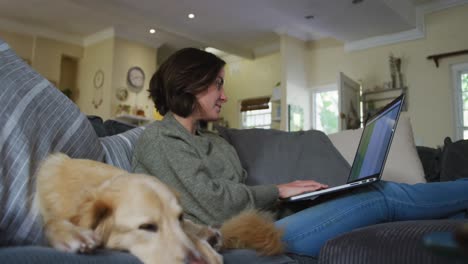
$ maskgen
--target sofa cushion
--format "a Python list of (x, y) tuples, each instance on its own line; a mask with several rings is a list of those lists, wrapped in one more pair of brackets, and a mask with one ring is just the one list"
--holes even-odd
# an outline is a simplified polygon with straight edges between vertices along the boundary
[[(283, 255), (267, 256), (261, 256), (256, 252), (252, 250), (244, 249), (238, 249), (234, 250), (228, 250), (223, 252), (223, 256), (224, 264), (237, 264), (241, 263), (246, 264), (297, 264), (298, 262), (292, 258), (284, 254)], [(308, 263), (315, 263), (313, 259), (308, 259), (311, 261)]]
[(56, 263), (79, 264), (98, 264), (102, 263), (123, 264), (143, 264), (140, 260), (131, 254), (124, 252), (105, 250), (100, 249), (92, 254), (77, 254), (59, 251), (49, 247), (29, 246), (23, 247), (10, 247), (0, 248), (0, 258), (3, 263), (28, 264), (32, 263), (37, 264), (51, 264)]
[(453, 143), (450, 137), (446, 137), (444, 141), (444, 145), (440, 160), (440, 181), (452, 181), (457, 179), (464, 178), (468, 177), (468, 140), (459, 140)]
[(40, 163), (50, 152), (63, 152), (74, 158), (86, 158), (103, 161), (104, 153), (97, 136), (88, 120), (80, 111), (75, 104), (48, 81), (32, 69), (14, 53), (8, 45), (0, 39), (0, 120), (1, 124), (0, 135), (0, 245), (25, 244), (36, 243), (42, 240), (42, 231), (37, 212), (32, 208), (32, 199), (35, 188), (35, 180), (34, 176)]
[[(373, 263), (386, 264), (397, 263), (401, 264), (426, 263), (440, 264), (451, 263), (467, 263), (453, 258), (445, 258), (435, 254), (424, 247), (423, 241), (423, 237), (428, 234), (435, 232), (453, 232), (467, 221), (453, 220), (421, 220), (419, 221), (405, 221), (373, 225), (368, 227), (357, 229), (339, 236), (328, 241), (321, 249), (319, 257), (319, 263), (343, 263), (352, 264)], [(440, 250), (448, 255), (452, 250)]]
[(87, 117), (96, 133), (98, 137), (103, 137), (108, 135), (104, 126), (103, 120), (101, 117), (92, 115), (88, 115)]
[(145, 127), (138, 127), (116, 135), (105, 137), (99, 139), (104, 149), (105, 153), (105, 162), (109, 164), (131, 172), (132, 167), (131, 166), (132, 159), (134, 147), (140, 135), (143, 131)]
[[(33, 246), (27, 246), (25, 247), (10, 247), (0, 248), (0, 258), (3, 263), (28, 264), (32, 263), (37, 264), (63, 263), (72, 264), (98, 264), (102, 263), (123, 264), (141, 264), (142, 262), (137, 258), (129, 253), (116, 251), (104, 250), (100, 249), (92, 254), (77, 254), (58, 251), (52, 248)], [(255, 251), (238, 249), (240, 250), (229, 250), (223, 253), (224, 264), (236, 264), (240, 263), (249, 264), (292, 264), (299, 263), (286, 255), (270, 256), (259, 256)], [(307, 262), (299, 262), (302, 263), (315, 263), (314, 259), (309, 258)]]
[[(413, 137), (413, 133), (409, 117), (406, 113), (401, 113), (400, 117), (384, 170), (382, 178), (383, 180), (407, 183), (411, 184), (425, 182), (424, 171), (416, 149)], [(329, 135), (331, 141), (349, 163), (352, 164), (359, 142), (363, 128), (360, 129), (343, 131)]]
[(104, 122), (103, 125), (105, 129), (107, 134), (105, 135), (110, 136), (122, 133), (137, 127), (138, 126), (126, 123), (116, 120), (109, 119)]
[(238, 154), (243, 167), (247, 170), (249, 176), (246, 183), (250, 185), (265, 184), (275, 184), (288, 182), (299, 179), (312, 179), (333, 186), (346, 182), (349, 171), (349, 165), (333, 145), (327, 136), (322, 132), (314, 130), (297, 132), (287, 132), (269, 129), (249, 129), (241, 130), (218, 127), (219, 134), (223, 137), (234, 147)]

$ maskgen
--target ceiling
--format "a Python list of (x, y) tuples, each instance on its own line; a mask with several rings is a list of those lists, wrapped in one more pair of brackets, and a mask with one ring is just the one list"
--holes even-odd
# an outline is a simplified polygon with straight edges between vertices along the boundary
[[(53, 35), (83, 43), (94, 35), (113, 29), (115, 35), (145, 43), (157, 47), (176, 49), (187, 46), (204, 47), (212, 47), (235, 55), (252, 58), (264, 51), (278, 46), (280, 34), (287, 34), (305, 41), (331, 37), (347, 43), (373, 37), (410, 30), (416, 28), (416, 6), (435, 1), (429, 0), (363, 0), (356, 4), (351, 0), (169, 0), (0, 0), (0, 25), (27, 30), (32, 33)], [(147, 32), (151, 28), (156, 28), (156, 33), (152, 35)], [(190, 12), (195, 14), (195, 18), (190, 20), (187, 16)]]

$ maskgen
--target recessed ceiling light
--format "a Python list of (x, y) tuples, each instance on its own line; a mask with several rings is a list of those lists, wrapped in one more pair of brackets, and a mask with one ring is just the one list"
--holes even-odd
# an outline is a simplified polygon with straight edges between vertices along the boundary
[(303, 18), (307, 19), (314, 19), (314, 15), (308, 15)]
[(352, 0), (352, 4), (358, 4), (364, 1), (365, 0)]
[(195, 14), (191, 13), (189, 15), (188, 13), (188, 18), (193, 19), (195, 18)]
[(150, 35), (151, 34), (155, 34), (156, 32), (156, 30), (152, 28), (149, 30)]

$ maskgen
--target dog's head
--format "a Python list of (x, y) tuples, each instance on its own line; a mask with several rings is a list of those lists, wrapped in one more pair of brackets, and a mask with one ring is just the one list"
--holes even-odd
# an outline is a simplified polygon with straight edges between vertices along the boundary
[(105, 182), (81, 205), (78, 218), (74, 220), (76, 224), (93, 229), (97, 235), (101, 237), (103, 246), (107, 248), (129, 251), (146, 263), (153, 263), (157, 260), (161, 263), (205, 263), (195, 244), (183, 230), (182, 208), (177, 197), (169, 188), (154, 177), (136, 174), (117, 176)]

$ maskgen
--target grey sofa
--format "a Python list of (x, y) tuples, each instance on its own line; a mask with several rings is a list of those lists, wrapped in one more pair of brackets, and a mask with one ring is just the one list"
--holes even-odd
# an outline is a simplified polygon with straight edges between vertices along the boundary
[[(61, 151), (75, 158), (86, 158), (100, 161), (129, 170), (133, 147), (143, 128), (134, 128), (123, 133), (108, 136), (106, 128), (99, 130), (102, 137), (98, 137), (97, 130), (72, 102), (51, 84), (22, 61), (7, 44), (0, 39), (0, 120), (2, 124), (0, 133), (0, 263), (140, 263), (138, 259), (127, 253), (102, 250), (92, 255), (82, 255), (63, 253), (45, 246), (43, 234), (38, 215), (34, 212), (30, 197), (34, 194), (35, 174), (40, 163), (49, 153)], [(295, 255), (285, 255), (269, 257), (257, 256), (255, 252), (248, 250), (233, 250), (223, 254), (226, 263), (446, 263), (446, 258), (435, 254), (423, 247), (421, 243), (423, 236), (434, 231), (454, 231), (464, 220), (435, 220), (384, 224), (353, 231), (331, 240), (323, 247), (318, 259)], [(304, 134), (282, 134), (281, 137), (300, 136), (299, 142), (310, 142), (311, 137), (325, 144), (329, 144), (321, 133), (312, 131)], [(270, 140), (275, 137), (277, 131), (263, 131), (271, 134)], [(300, 148), (301, 144), (291, 144)], [(329, 154), (335, 153), (331, 147)]]

